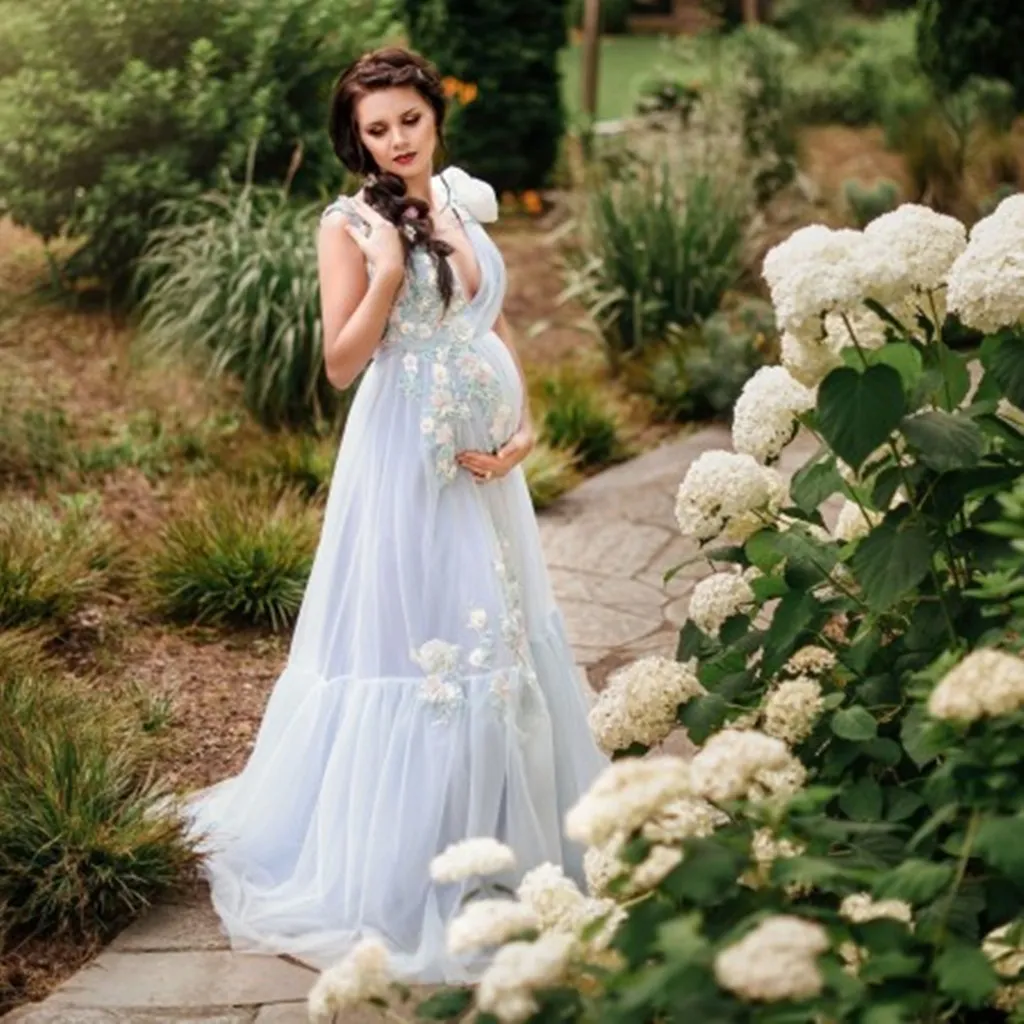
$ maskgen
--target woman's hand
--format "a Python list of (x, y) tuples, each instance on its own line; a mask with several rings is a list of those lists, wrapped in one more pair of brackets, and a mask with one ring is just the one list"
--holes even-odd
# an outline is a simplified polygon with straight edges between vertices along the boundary
[(346, 224), (346, 230), (362, 251), (376, 272), (399, 275), (404, 274), (405, 253), (397, 227), (362, 200), (354, 199), (353, 204), (357, 213), (366, 222), (366, 227), (361, 228), (351, 224)]
[(505, 476), (526, 459), (537, 441), (531, 424), (523, 423), (502, 448), (495, 453), (467, 450), (456, 455), (456, 462), (471, 473), (478, 482), (487, 482)]

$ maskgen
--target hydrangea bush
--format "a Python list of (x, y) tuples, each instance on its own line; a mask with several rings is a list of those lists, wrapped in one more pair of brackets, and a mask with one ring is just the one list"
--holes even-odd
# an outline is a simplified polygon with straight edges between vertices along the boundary
[[(587, 847), (588, 895), (548, 864), (530, 872), (513, 899), (466, 908), (449, 937), (458, 950), (498, 950), (477, 991), (440, 992), (418, 1009), (427, 1018), (526, 1021), (892, 1022), (1024, 1020), (1024, 598), (1024, 484), (1024, 203), (1010, 198), (968, 235), (959, 223), (923, 208), (904, 206), (859, 232), (804, 228), (768, 256), (764, 270), (787, 341), (783, 365), (753, 379), (737, 410), (735, 452), (708, 452), (694, 463), (678, 489), (678, 523), (715, 572), (695, 590), (675, 661), (648, 657), (615, 676), (593, 710), (592, 725), (614, 762), (566, 817), (567, 834)], [(819, 439), (819, 448), (788, 483), (771, 464), (801, 426)], [(648, 752), (681, 723), (699, 748), (690, 760)], [(509, 861), (483, 849), (478, 864), (461, 855), (461, 878), (507, 869)], [(949, 310), (977, 337), (967, 355), (948, 347)]]

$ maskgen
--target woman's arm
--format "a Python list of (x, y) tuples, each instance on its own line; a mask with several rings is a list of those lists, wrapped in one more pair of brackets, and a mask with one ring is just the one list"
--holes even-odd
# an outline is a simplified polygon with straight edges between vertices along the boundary
[(356, 242), (354, 230), (340, 211), (328, 215), (321, 224), (318, 239), (318, 260), (326, 374), (332, 385), (340, 390), (350, 386), (366, 366), (385, 333), (390, 312), (404, 278), (400, 245), (397, 249), (398, 259), (381, 258), (375, 262), (375, 272), (372, 279), (367, 275), (365, 248)]

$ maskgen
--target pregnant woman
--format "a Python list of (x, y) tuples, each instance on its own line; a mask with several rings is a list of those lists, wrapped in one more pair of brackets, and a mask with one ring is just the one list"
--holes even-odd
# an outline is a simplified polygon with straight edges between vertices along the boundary
[(581, 852), (562, 836), (563, 815), (605, 765), (586, 725), (587, 705), (544, 566), (536, 523), (520, 464), (534, 443), (521, 370), (502, 311), (506, 275), (500, 254), (478, 221), (497, 216), (493, 190), (456, 169), (432, 176), (446, 109), (442, 84), (430, 63), (401, 48), (366, 54), (341, 76), (330, 113), (333, 146), (344, 165), (364, 178), (360, 195), (331, 203), (320, 222), (319, 255), (326, 370), (336, 387), (348, 387), (362, 374), (331, 483), (323, 530), (286, 666), (276, 685), (245, 771), (202, 795), (194, 806), (196, 829), (208, 838), (206, 868), (217, 910), (236, 947), (291, 955), (327, 967), (364, 937), (384, 941), (398, 977), (426, 982), (470, 980), (474, 967), (445, 952), (445, 929), (465, 893), (464, 886), (432, 883), (429, 862), (453, 842), (470, 837), (495, 837), (514, 849), (519, 872), (549, 860), (582, 882)]

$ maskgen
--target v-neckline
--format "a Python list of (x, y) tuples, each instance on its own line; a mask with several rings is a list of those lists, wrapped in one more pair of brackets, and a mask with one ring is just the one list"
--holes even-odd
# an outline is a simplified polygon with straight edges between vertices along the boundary
[(471, 305), (476, 301), (483, 288), (483, 264), (477, 251), (475, 243), (470, 230), (470, 224), (462, 219), (454, 203), (450, 203), (450, 207), (455, 217), (459, 229), (465, 238), (471, 255), (476, 264), (476, 268), (478, 280), (477, 287), (471, 295), (462, 274), (459, 271), (457, 263), (452, 259), (454, 252), (445, 258), (450, 268), (465, 301)]

